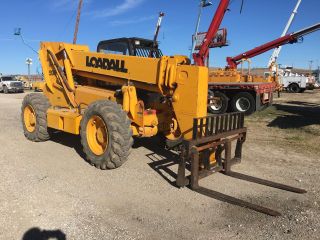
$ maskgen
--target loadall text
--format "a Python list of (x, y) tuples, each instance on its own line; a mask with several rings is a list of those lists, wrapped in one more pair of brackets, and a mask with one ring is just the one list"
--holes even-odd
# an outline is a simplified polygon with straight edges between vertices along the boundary
[(128, 71), (129, 70), (125, 68), (125, 61), (123, 60), (119, 60), (104, 58), (91, 57), (87, 56), (86, 59), (86, 66), (89, 67), (98, 68), (107, 70), (111, 70), (119, 72), (127, 73)]

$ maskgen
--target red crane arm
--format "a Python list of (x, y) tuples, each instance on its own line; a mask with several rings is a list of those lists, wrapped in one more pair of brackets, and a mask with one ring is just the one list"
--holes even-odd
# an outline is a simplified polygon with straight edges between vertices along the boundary
[(194, 63), (199, 66), (204, 66), (209, 53), (209, 46), (212, 41), (215, 37), (220, 27), (221, 23), (228, 8), (230, 1), (231, 0), (221, 0), (219, 5), (214, 16), (207, 33), (205, 38), (202, 44), (201, 44), (199, 52), (193, 54)]
[(274, 48), (291, 43), (296, 43), (300, 37), (302, 37), (316, 31), (320, 29), (320, 23), (311, 26), (297, 32), (292, 33), (262, 45), (246, 52), (238, 55), (234, 57), (227, 57), (227, 62), (228, 66), (226, 67), (230, 68), (235, 69), (242, 59), (245, 59), (254, 57), (268, 51)]

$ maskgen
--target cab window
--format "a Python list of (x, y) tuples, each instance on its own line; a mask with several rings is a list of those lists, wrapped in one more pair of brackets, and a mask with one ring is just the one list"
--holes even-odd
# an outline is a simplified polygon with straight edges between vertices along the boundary
[(129, 54), (129, 52), (128, 43), (124, 42), (112, 42), (108, 43), (104, 43), (103, 45), (101, 45), (98, 51), (99, 52), (109, 54), (130, 55)]

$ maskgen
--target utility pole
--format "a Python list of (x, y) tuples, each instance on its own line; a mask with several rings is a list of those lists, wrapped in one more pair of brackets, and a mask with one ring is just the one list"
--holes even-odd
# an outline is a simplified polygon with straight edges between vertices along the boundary
[(31, 79), (30, 76), (30, 68), (32, 64), (32, 59), (31, 58), (27, 58), (26, 61), (26, 63), (28, 67), (28, 77), (29, 83)]
[(312, 74), (313, 62), (315, 61), (311, 60), (309, 62), (309, 69)]
[(79, 25), (80, 19), (81, 11), (83, 0), (79, 0), (79, 3), (77, 12), (77, 16), (76, 20), (75, 29), (73, 41), (73, 44), (76, 44), (77, 40), (77, 37)]

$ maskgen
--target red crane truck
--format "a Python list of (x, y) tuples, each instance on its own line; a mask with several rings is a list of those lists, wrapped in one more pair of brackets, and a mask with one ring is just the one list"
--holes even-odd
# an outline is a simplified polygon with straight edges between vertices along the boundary
[[(235, 112), (243, 112), (248, 115), (258, 110), (264, 109), (272, 104), (273, 98), (273, 93), (278, 85), (274, 79), (275, 76), (267, 78), (259, 77), (255, 77), (248, 75), (243, 75), (237, 71), (237, 66), (245, 60), (256, 56), (270, 50), (286, 44), (298, 42), (297, 41), (302, 37), (320, 29), (320, 23), (299, 31), (274, 40), (248, 51), (233, 57), (227, 57), (227, 67), (222, 70), (215, 71), (209, 78), (208, 111), (211, 113), (225, 113), (228, 109)], [(193, 58), (196, 65), (201, 66), (205, 66), (208, 62), (210, 47), (218, 31), (225, 14), (229, 6), (230, 0), (222, 0), (218, 7), (215, 15), (211, 23), (204, 39), (199, 48), (199, 51), (193, 54)]]

